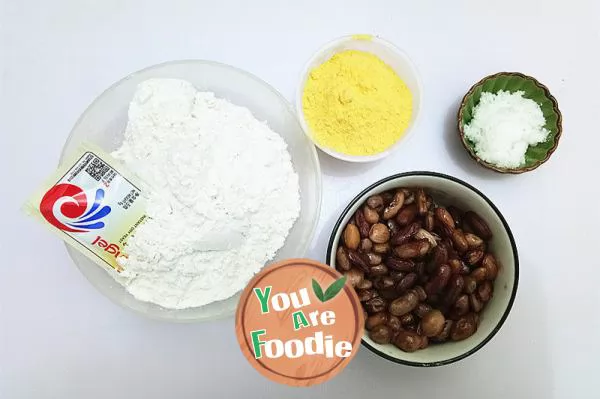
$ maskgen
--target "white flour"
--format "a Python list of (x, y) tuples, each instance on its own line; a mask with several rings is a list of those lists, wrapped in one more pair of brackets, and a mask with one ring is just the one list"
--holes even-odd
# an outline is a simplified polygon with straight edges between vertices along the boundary
[(148, 199), (147, 212), (151, 219), (139, 227), (128, 241), (124, 251), (129, 257), (120, 261), (125, 269), (124, 278), (117, 278), (137, 299), (176, 309), (200, 306), (211, 302), (228, 298), (243, 288), (250, 279), (280, 249), (300, 210), (299, 184), (284, 140), (264, 123), (256, 120), (248, 109), (234, 105), (209, 93), (199, 92), (188, 82), (174, 79), (151, 79), (140, 84), (129, 109), (129, 118), (123, 145), (112, 154), (153, 187)]

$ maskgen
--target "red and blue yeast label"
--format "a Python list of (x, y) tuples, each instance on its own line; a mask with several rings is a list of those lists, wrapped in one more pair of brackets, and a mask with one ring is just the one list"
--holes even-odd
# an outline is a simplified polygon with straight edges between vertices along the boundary
[(139, 184), (133, 181), (131, 176), (125, 176), (117, 162), (99, 149), (82, 148), (71, 162), (65, 163), (48, 182), (26, 205), (27, 210), (55, 231), (64, 240), (99, 264), (122, 272), (122, 268), (117, 261), (118, 256), (126, 256), (123, 252), (124, 244), (133, 231), (146, 219), (144, 198)]

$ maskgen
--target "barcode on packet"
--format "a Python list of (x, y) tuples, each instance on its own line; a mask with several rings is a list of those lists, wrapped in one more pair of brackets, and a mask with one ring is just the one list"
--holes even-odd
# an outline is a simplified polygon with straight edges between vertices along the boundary
[(85, 170), (91, 177), (97, 181), (100, 181), (103, 176), (110, 170), (110, 167), (98, 158), (94, 157), (91, 163), (90, 162)]

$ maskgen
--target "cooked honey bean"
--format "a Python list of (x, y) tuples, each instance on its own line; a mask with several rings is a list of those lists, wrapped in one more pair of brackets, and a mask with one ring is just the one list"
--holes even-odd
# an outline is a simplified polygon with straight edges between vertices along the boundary
[(343, 271), (347, 271), (351, 269), (351, 267), (347, 252), (345, 248), (341, 246), (337, 248), (336, 255), (336, 266), (338, 270)]
[(369, 335), (372, 340), (376, 343), (381, 344), (386, 344), (390, 343), (392, 336), (392, 330), (386, 324), (381, 324), (376, 326), (371, 330)]
[(449, 280), (451, 273), (451, 268), (447, 265), (441, 265), (437, 270), (433, 276), (427, 283), (424, 288), (427, 294), (431, 295), (439, 293), (447, 284)]
[(386, 300), (380, 297), (374, 297), (365, 302), (364, 301), (364, 306), (368, 313), (370, 314), (377, 313), (382, 311), (384, 311), (387, 305)]
[(389, 315), (386, 325), (391, 329), (394, 335), (398, 333), (402, 328), (402, 324), (400, 320), (397, 316)]
[(408, 289), (410, 289), (416, 284), (418, 277), (416, 273), (409, 273), (400, 281), (396, 284), (396, 291), (397, 291), (401, 294), (405, 293)]
[(367, 221), (365, 218), (363, 211), (360, 209), (356, 211), (355, 216), (356, 223), (359, 230), (360, 236), (363, 238), (368, 237), (371, 226)]
[(477, 287), (477, 294), (479, 298), (481, 301), (486, 302), (490, 300), (492, 296), (493, 292), (493, 286), (491, 282), (489, 281), (484, 281), (482, 284)]
[(480, 315), (493, 295), (493, 281), (497, 278), (499, 266), (492, 252), (488, 252), (492, 235), (488, 225), (480, 216), (471, 211), (465, 212), (455, 206), (439, 207), (424, 188), (400, 188), (373, 195), (360, 205), (344, 229), (335, 256), (336, 268), (344, 274), (355, 289), (365, 311), (365, 326), (373, 342), (383, 345), (392, 343), (402, 350), (410, 352), (425, 348), (432, 342), (437, 343), (467, 339), (476, 332)]
[(367, 205), (367, 206), (363, 207), (363, 212), (365, 220), (369, 223), (372, 224), (379, 222), (379, 215), (377, 211)]
[(415, 332), (407, 331), (399, 331), (394, 341), (394, 345), (403, 351), (408, 352), (413, 352), (421, 348), (422, 342), (422, 337)]
[(371, 330), (374, 327), (378, 325), (386, 323), (388, 319), (389, 315), (388, 313), (384, 312), (380, 312), (371, 315), (366, 318), (365, 327), (367, 330)]
[(400, 210), (396, 217), (397, 223), (401, 226), (405, 226), (409, 224), (414, 221), (417, 215), (418, 211), (416, 204), (412, 204), (407, 206)]
[(358, 290), (365, 289), (369, 289), (373, 287), (373, 283), (371, 280), (367, 279), (363, 279), (361, 282), (356, 285), (356, 289)]
[(419, 318), (423, 318), (425, 314), (426, 314), (432, 310), (432, 306), (429, 305), (424, 303), (419, 303), (415, 309), (414, 312)]
[(402, 207), (404, 203), (404, 198), (405, 198), (403, 190), (399, 190), (395, 193), (394, 197), (388, 206), (384, 208), (383, 214), (383, 218), (386, 220), (393, 218), (397, 215), (399, 211)]
[(395, 300), (391, 302), (389, 308), (389, 312), (393, 315), (397, 316), (401, 316), (410, 312), (418, 305), (418, 295), (413, 291), (408, 291), (407, 293)]
[(492, 254), (488, 253), (487, 252), (483, 258), (481, 265), (482, 267), (486, 269), (486, 277), (487, 279), (492, 281), (496, 279), (498, 272), (498, 266), (495, 258)]
[(373, 248), (373, 243), (369, 238), (365, 238), (361, 240), (359, 246), (359, 250), (364, 253), (366, 253), (370, 252)]
[(450, 336), (453, 341), (458, 341), (463, 340), (469, 337), (475, 333), (477, 327), (475, 317), (471, 314), (462, 317), (454, 323)]
[(441, 333), (445, 323), (445, 318), (441, 311), (437, 310), (433, 310), (423, 315), (421, 322), (421, 330), (424, 335), (428, 337), (432, 337), (436, 336)]
[(364, 273), (362, 271), (355, 268), (353, 268), (348, 271), (346, 271), (343, 273), (352, 287), (357, 287), (358, 284), (362, 281), (364, 277)]

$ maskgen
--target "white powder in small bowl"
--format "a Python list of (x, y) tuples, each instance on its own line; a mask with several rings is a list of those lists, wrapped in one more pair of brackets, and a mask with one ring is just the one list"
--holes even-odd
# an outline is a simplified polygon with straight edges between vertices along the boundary
[(539, 104), (532, 100), (523, 97), (524, 91), (519, 91), (512, 93), (502, 90), (497, 93), (483, 92), (479, 104), (473, 109), (473, 118), (470, 123), (464, 126), (464, 133), (466, 138), (474, 143), (476, 153), (482, 160), (500, 167), (511, 168), (522, 166), (525, 162), (525, 154), (529, 146), (543, 142), (547, 139), (549, 132), (544, 126), (546, 122)]

